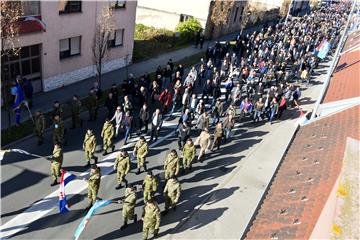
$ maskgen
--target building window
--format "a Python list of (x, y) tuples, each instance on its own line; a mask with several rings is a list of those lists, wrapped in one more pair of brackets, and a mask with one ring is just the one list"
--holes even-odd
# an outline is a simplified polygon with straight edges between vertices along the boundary
[(77, 36), (79, 37), (76, 37), (65, 39), (60, 40), (59, 44), (60, 48), (60, 59), (62, 59), (67, 58), (73, 56), (80, 55), (80, 50), (81, 36)]
[(82, 5), (81, 1), (70, 1), (62, 0), (60, 1), (59, 2), (59, 14), (76, 13), (81, 12), (82, 10)]
[(239, 8), (240, 7), (236, 7), (235, 13), (233, 21), (234, 24), (236, 21)]
[(193, 18), (193, 16), (184, 14), (180, 14), (180, 22), (182, 22), (186, 21), (191, 18)]
[(240, 22), (242, 19), (243, 13), (245, 8), (243, 5), (241, 8), (239, 20)]
[(111, 1), (110, 4), (111, 7), (117, 9), (121, 8), (125, 8), (126, 4), (126, 1)]
[(124, 31), (124, 29), (117, 29), (119, 30), (115, 30), (115, 32), (109, 37), (108, 46), (109, 48), (121, 46), (123, 45)]
[(30, 46), (25, 46), (20, 49), (20, 54), (16, 55), (6, 55), (2, 56), (1, 61), (1, 73), (2, 83), (10, 81), (15, 80), (17, 75), (22, 75), (20, 76), (25, 77), (30, 80), (36, 80), (40, 79), (41, 75), (40, 52), (40, 45), (34, 45)]
[(22, 1), (21, 3), (22, 5), (24, 16), (36, 16), (40, 15), (40, 1)]

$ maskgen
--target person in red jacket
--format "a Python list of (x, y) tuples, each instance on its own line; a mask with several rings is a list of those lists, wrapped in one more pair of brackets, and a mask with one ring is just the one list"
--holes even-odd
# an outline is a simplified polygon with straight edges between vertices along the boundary
[(172, 99), (172, 95), (170, 91), (166, 88), (161, 92), (161, 93), (159, 97), (159, 100), (163, 106), (163, 113), (167, 113), (166, 112), (170, 104)]

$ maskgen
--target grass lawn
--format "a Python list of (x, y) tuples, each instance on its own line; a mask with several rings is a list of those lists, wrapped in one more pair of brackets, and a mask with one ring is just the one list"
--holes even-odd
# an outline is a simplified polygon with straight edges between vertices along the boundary
[(134, 63), (149, 59), (157, 56), (167, 52), (173, 51), (189, 46), (191, 43), (191, 41), (183, 39), (180, 37), (175, 37), (175, 32), (164, 29), (158, 29), (153, 27), (149, 27), (142, 24), (136, 24), (135, 29), (134, 43), (133, 58)]

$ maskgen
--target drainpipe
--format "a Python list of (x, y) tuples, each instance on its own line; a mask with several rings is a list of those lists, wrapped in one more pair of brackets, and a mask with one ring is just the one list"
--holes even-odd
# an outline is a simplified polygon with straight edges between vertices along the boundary
[(324, 97), (328, 87), (332, 74), (337, 63), (340, 57), (340, 52), (347, 38), (348, 27), (354, 11), (356, 1), (353, 1), (353, 2), (350, 14), (349, 14), (347, 22), (345, 26), (343, 34), (340, 40), (337, 48), (331, 63), (329, 70), (327, 74), (320, 94), (318, 99), (317, 100), (313, 111), (311, 116), (310, 121), (314, 119), (318, 110), (320, 106), (320, 104)]

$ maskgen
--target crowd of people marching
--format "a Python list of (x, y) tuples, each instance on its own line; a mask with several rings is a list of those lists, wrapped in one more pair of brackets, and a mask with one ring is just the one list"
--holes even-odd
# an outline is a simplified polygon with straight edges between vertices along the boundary
[[(181, 185), (177, 178), (183, 168), (184, 175), (190, 170), (197, 154), (197, 161), (204, 162), (206, 153), (220, 148), (222, 143), (231, 139), (235, 124), (250, 120), (254, 122), (272, 122), (282, 118), (287, 108), (300, 108), (301, 84), (311, 84), (311, 76), (321, 60), (317, 56), (321, 43), (326, 40), (334, 50), (339, 41), (349, 8), (349, 4), (335, 4), (330, 7), (322, 7), (305, 16), (289, 20), (286, 24), (282, 22), (271, 26), (265, 26), (260, 30), (244, 36), (238, 35), (234, 41), (224, 43), (216, 42), (214, 46), (209, 47), (198, 65), (192, 67), (188, 74), (180, 63), (177, 67), (170, 58), (165, 67), (158, 66), (154, 79), (147, 72), (137, 80), (130, 74), (127, 80), (120, 86), (114, 84), (105, 98), (104, 106), (107, 110), (107, 116), (101, 134), (103, 141), (103, 156), (115, 150), (113, 139), (124, 135), (124, 146), (134, 135), (141, 136), (130, 153), (124, 150), (120, 151), (113, 166), (117, 173), (117, 189), (121, 189), (123, 181), (126, 187), (123, 205), (124, 229), (129, 220), (138, 221), (134, 212), (136, 200), (135, 187), (128, 183), (126, 176), (130, 170), (130, 157), (133, 153), (137, 160), (137, 175), (143, 169), (146, 175), (142, 188), (145, 203), (143, 217), (144, 240), (150, 231), (156, 236), (159, 230), (161, 214), (154, 197), (158, 190), (158, 179), (146, 167), (146, 157), (150, 151), (148, 143), (158, 140), (165, 117), (180, 115), (177, 129), (178, 139), (178, 150), (172, 149), (164, 162), (165, 196), (165, 215), (170, 208), (175, 209), (180, 196)], [(52, 165), (51, 173), (54, 181), (52, 186), (57, 184), (63, 158), (61, 146), (66, 143), (62, 108), (60, 102), (55, 102), (52, 114), (53, 139), (55, 146), (51, 159)], [(100, 168), (96, 164), (99, 158), (94, 155), (97, 142), (93, 130), (89, 129), (86, 133), (83, 146), (87, 162), (86, 167), (92, 166), (88, 180), (89, 188), (88, 196), (90, 208), (96, 200), (101, 178)], [(89, 112), (89, 121), (94, 121), (98, 118), (99, 103), (103, 93), (97, 84), (90, 91), (88, 99), (85, 104)], [(82, 105), (78, 96), (74, 96), (71, 109), (73, 128), (83, 125), (83, 121), (80, 116)], [(46, 125), (44, 115), (39, 111), (35, 115), (37, 140), (42, 144), (44, 131)], [(196, 148), (199, 144), (201, 150), (196, 154)], [(93, 158), (95, 164), (89, 164)], [(150, 135), (149, 141), (144, 137)]]

